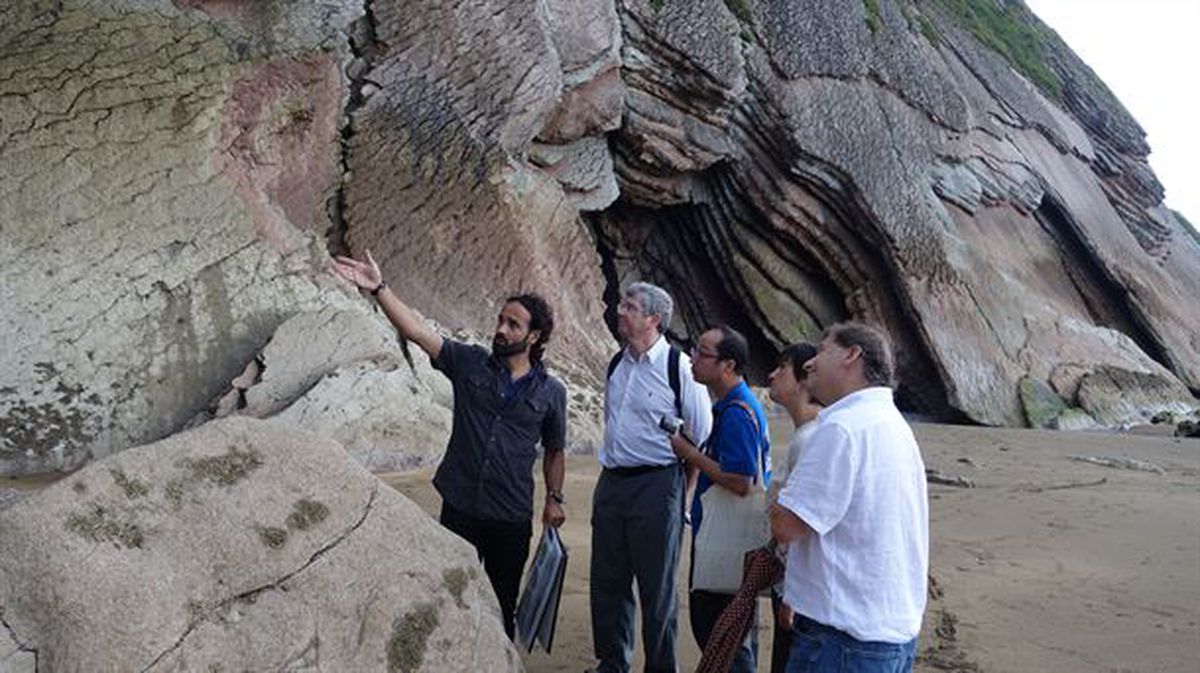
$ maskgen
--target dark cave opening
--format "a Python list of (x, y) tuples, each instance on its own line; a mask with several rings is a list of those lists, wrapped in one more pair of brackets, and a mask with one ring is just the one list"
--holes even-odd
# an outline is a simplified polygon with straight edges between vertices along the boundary
[(1118, 331), (1129, 337), (1151, 358), (1169, 370), (1179, 373), (1179, 369), (1162, 342), (1155, 334), (1128, 290), (1113, 276), (1113, 272), (1103, 265), (1084, 237), (1079, 226), (1054, 197), (1048, 194), (1043, 199), (1034, 217), (1055, 243), (1062, 257), (1062, 264), (1083, 300), (1092, 320), (1098, 325)]
[[(768, 373), (775, 367), (783, 339), (764, 322), (759, 308), (739, 297), (746, 296), (746, 285), (719, 255), (737, 246), (738, 232), (719, 235), (713, 231), (744, 226), (740, 221), (718, 221), (710, 206), (691, 204), (652, 209), (621, 201), (603, 212), (587, 215), (602, 262), (604, 281), (605, 322), (616, 339), (616, 306), (621, 288), (634, 280), (644, 280), (664, 287), (676, 301), (676, 318), (666, 336), (684, 349), (692, 346), (697, 335), (715, 324), (727, 324), (747, 336), (753, 357), (745, 377), (752, 385), (766, 386)], [(906, 354), (896, 390), (897, 405), (904, 411), (928, 420), (965, 424), (973, 421), (948, 404), (945, 388), (913, 325), (903, 324), (884, 331)], [(788, 254), (805, 266), (814, 285), (812, 292), (840, 308), (835, 314), (827, 308), (810, 310), (808, 314), (820, 316), (802, 338), (816, 342), (825, 328), (836, 322), (858, 318), (847, 307), (846, 297), (833, 279), (805, 260), (820, 254), (797, 245)], [(901, 301), (894, 288), (876, 287), (894, 307)], [(727, 248), (709, 247), (719, 244)]]

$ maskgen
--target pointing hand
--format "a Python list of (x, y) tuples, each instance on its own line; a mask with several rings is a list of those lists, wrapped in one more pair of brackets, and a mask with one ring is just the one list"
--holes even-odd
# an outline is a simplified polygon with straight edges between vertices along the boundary
[(366, 262), (343, 256), (336, 256), (333, 263), (334, 270), (338, 275), (353, 283), (358, 287), (363, 289), (372, 290), (379, 286), (382, 281), (382, 275), (379, 267), (368, 248), (365, 252)]

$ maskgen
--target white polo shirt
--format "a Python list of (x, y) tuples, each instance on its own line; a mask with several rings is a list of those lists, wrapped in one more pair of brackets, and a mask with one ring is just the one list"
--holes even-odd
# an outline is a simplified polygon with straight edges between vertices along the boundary
[[(678, 461), (670, 446), (666, 432), (660, 428), (659, 421), (664, 416), (677, 417), (674, 394), (670, 387), (668, 371), (669, 344), (662, 335), (641, 357), (636, 357), (626, 348), (606, 383), (605, 394), (605, 421), (604, 440), (598, 455), (601, 466), (606, 468), (672, 464)], [(695, 382), (687, 354), (680, 354), (680, 398), (685, 426), (690, 437), (699, 445), (707, 438), (712, 426), (711, 400), (705, 387)]]
[(904, 643), (914, 638), (919, 631), (926, 601), (928, 558), (928, 507), (923, 460), (910, 427), (895, 407), (891, 388), (873, 387), (852, 393), (820, 412), (818, 426), (804, 448), (779, 498), (779, 504), (796, 514), (815, 532), (790, 544), (785, 581), (785, 600), (795, 611), (815, 621), (841, 630), (860, 640)]

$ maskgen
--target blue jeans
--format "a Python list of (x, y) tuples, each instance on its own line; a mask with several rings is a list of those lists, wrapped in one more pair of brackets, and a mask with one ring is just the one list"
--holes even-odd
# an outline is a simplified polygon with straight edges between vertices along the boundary
[(860, 641), (845, 633), (797, 614), (793, 620), (792, 645), (787, 666), (787, 673), (910, 673), (916, 656), (917, 638), (902, 644)]

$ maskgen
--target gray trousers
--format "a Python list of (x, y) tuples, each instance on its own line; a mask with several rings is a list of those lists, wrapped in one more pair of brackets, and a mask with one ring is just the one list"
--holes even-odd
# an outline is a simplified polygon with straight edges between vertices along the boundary
[(634, 606), (633, 584), (635, 579), (642, 610), (642, 634), (645, 651), (645, 673), (677, 673), (676, 652), (678, 603), (675, 578), (683, 530), (683, 505), (684, 475), (680, 466), (671, 467), (635, 474), (603, 470), (594, 492), (592, 519), (592, 545), (590, 591), (594, 652), (599, 664), (596, 673), (626, 673), (630, 671), (634, 640)]

